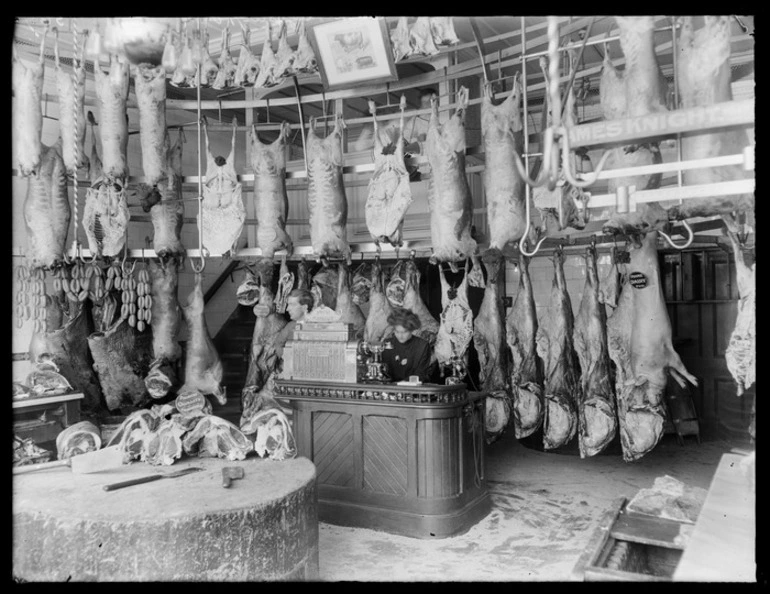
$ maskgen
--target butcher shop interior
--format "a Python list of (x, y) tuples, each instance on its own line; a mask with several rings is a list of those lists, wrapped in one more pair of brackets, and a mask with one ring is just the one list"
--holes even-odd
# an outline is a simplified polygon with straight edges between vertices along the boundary
[(754, 16), (574, 16), (16, 17), (12, 43), (13, 496), (12, 576), (15, 582), (124, 581), (513, 582), (517, 581), (768, 582), (756, 558)]

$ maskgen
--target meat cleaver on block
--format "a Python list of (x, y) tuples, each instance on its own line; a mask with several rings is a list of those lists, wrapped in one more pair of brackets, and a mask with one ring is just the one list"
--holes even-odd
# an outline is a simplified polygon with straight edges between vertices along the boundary
[(13, 474), (22, 474), (42, 470), (64, 466), (69, 466), (73, 473), (82, 474), (94, 473), (119, 467), (123, 464), (124, 453), (119, 445), (112, 445), (98, 450), (77, 455), (69, 459), (16, 467), (13, 468)]

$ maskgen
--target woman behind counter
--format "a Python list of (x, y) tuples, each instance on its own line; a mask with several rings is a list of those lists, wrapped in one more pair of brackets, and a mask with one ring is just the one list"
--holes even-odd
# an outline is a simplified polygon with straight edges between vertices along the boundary
[(387, 365), (390, 378), (394, 381), (408, 380), (410, 376), (418, 376), (421, 382), (430, 382), (432, 373), (429, 343), (418, 336), (414, 336), (413, 332), (422, 326), (418, 316), (410, 310), (402, 309), (396, 309), (388, 316), (388, 323), (394, 327), (393, 339), (386, 340), (386, 347), (382, 354), (382, 361)]

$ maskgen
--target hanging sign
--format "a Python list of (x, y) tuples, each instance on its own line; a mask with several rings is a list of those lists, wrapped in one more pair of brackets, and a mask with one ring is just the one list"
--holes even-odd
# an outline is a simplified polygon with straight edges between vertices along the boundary
[(629, 276), (629, 281), (631, 285), (635, 288), (639, 289), (643, 288), (647, 286), (647, 277), (643, 273), (639, 272), (632, 272)]

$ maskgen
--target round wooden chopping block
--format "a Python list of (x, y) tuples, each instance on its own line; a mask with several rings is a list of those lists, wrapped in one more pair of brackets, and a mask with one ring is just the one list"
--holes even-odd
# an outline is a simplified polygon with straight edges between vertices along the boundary
[[(156, 467), (140, 462), (93, 474), (75, 474), (67, 467), (45, 470), (13, 476), (13, 577), (30, 581), (215, 581), (318, 580), (318, 516), (315, 466), (306, 457), (278, 462), (251, 457), (241, 462), (210, 458), (186, 458), (168, 467)], [(166, 473), (192, 466), (203, 467), (202, 471), (105, 492), (104, 485), (161, 472)], [(222, 468), (242, 467), (245, 475), (223, 488)]]

